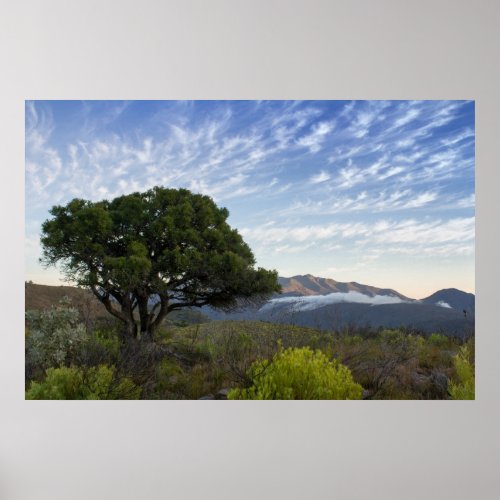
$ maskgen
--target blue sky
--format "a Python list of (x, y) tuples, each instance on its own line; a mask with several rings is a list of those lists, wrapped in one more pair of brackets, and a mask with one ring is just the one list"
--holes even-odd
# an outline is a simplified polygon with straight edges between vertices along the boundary
[(75, 197), (98, 200), (157, 186), (183, 187), (209, 195), (230, 211), (229, 223), (238, 229), (253, 250), (259, 266), (277, 269), (282, 277), (308, 273), (341, 281), (355, 281), (376, 286), (394, 288), (410, 297), (421, 298), (441, 288), (455, 287), (474, 293), (474, 159), (475, 137), (474, 101), (381, 101), (26, 101), (26, 279), (38, 283), (61, 284), (61, 276), (57, 269), (45, 269), (38, 264), (40, 227), (53, 204), (64, 204)]

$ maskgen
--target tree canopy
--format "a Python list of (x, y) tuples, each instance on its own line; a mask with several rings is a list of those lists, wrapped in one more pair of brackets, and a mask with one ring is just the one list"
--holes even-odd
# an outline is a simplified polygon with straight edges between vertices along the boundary
[(89, 287), (110, 313), (124, 323), (124, 330), (131, 336), (151, 336), (169, 312), (186, 307), (200, 307), (206, 305), (223, 309), (231, 309), (242, 303), (264, 299), (280, 289), (277, 279), (277, 272), (255, 267), (254, 255), (239, 233), (226, 222), (229, 214), (227, 208), (219, 208), (210, 197), (193, 193), (185, 189), (171, 189), (156, 187), (142, 193), (135, 193), (97, 202), (80, 199), (74, 199), (64, 206), (54, 206), (50, 212), (52, 217), (43, 223), (41, 240), (43, 251), (42, 261), (47, 265), (61, 264), (67, 278), (80, 286)]

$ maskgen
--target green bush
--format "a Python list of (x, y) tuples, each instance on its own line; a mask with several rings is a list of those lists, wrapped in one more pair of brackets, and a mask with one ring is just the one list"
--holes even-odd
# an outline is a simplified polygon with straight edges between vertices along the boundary
[(442, 334), (437, 333), (433, 333), (428, 337), (427, 342), (431, 345), (441, 348), (449, 347), (450, 343), (450, 338)]
[(151, 399), (182, 399), (183, 395), (186, 391), (185, 387), (187, 383), (187, 376), (182, 369), (180, 365), (173, 360), (166, 357), (157, 365), (155, 372), (155, 380)]
[(417, 357), (420, 368), (428, 371), (437, 370), (441, 371), (452, 370), (453, 366), (453, 354), (457, 347), (453, 339), (444, 335), (437, 333), (432, 333), (418, 349)]
[(330, 361), (320, 350), (314, 351), (307, 347), (302, 348), (289, 348), (276, 354), (270, 364), (267, 360), (254, 362), (249, 371), (249, 375), (253, 382), (252, 387), (241, 389), (237, 388), (230, 391), (227, 399), (298, 399), (302, 400), (313, 399), (362, 399), (362, 387), (353, 380), (350, 370), (336, 360)]
[(26, 311), (26, 318), (27, 333), (25, 337), (27, 361), (36, 368), (43, 370), (49, 367), (57, 367), (69, 364), (78, 348), (87, 340), (88, 336), (84, 325), (80, 323), (78, 309), (69, 306), (68, 301), (62, 301), (58, 307), (43, 311)]
[(107, 326), (101, 326), (94, 329), (93, 334), (94, 341), (100, 345), (105, 349), (112, 355), (116, 357), (119, 355), (120, 345), (120, 339), (117, 327), (112, 325)]
[(470, 360), (470, 352), (467, 345), (463, 345), (453, 359), (454, 365), (459, 383), (451, 380), (449, 384), (449, 392), (452, 399), (459, 400), (475, 400), (475, 383), (474, 368)]
[(46, 379), (42, 382), (33, 381), (26, 393), (26, 400), (45, 400), (60, 399), (83, 400), (116, 399), (139, 399), (142, 388), (136, 386), (130, 379), (126, 378), (117, 379), (115, 375), (115, 368), (103, 365), (85, 370), (80, 368), (72, 367), (49, 368), (46, 372)]

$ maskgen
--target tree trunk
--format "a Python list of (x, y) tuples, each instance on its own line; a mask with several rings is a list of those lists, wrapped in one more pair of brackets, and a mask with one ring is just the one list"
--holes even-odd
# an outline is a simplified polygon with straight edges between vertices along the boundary
[(154, 334), (168, 313), (169, 312), (168, 307), (169, 300), (168, 299), (168, 295), (160, 294), (160, 309), (157, 315), (154, 320), (152, 316), (149, 317), (148, 334), (152, 340)]
[(138, 331), (136, 322), (134, 318), (132, 305), (132, 301), (129, 293), (125, 293), (121, 305), (121, 310), (122, 314), (125, 319), (125, 324), (124, 329), (127, 339), (134, 339), (138, 338)]
[(101, 293), (96, 286), (92, 286), (91, 289), (94, 294), (103, 304), (108, 312), (119, 320), (123, 322), (123, 334), (125, 341), (129, 338), (137, 338), (137, 326), (133, 317), (133, 311), (131, 301), (127, 294), (118, 301), (121, 305), (121, 310), (115, 309), (112, 305), (109, 292)]
[(147, 338), (151, 341), (153, 332), (150, 329), (150, 315), (148, 309), (148, 295), (144, 296), (138, 297), (138, 305), (140, 320), (140, 338)]
[(138, 332), (137, 325), (134, 321), (128, 320), (124, 325), (124, 330), (123, 328), (125, 338), (126, 340), (131, 339), (136, 339), (138, 336)]

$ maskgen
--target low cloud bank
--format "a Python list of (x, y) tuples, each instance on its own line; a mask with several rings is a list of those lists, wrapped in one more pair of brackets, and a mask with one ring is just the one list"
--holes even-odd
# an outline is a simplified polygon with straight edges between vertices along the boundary
[(259, 310), (264, 311), (268, 310), (275, 306), (284, 305), (290, 305), (294, 311), (304, 311), (317, 309), (331, 304), (340, 303), (349, 303), (368, 304), (374, 306), (388, 304), (395, 304), (409, 302), (403, 300), (398, 297), (381, 295), (377, 295), (372, 297), (358, 292), (351, 291), (349, 292), (336, 292), (326, 295), (321, 295), (294, 297), (283, 297), (272, 299)]
[(435, 303), (437, 304), (435, 305), (445, 308), (452, 308), (447, 302), (443, 301), (439, 301)]

